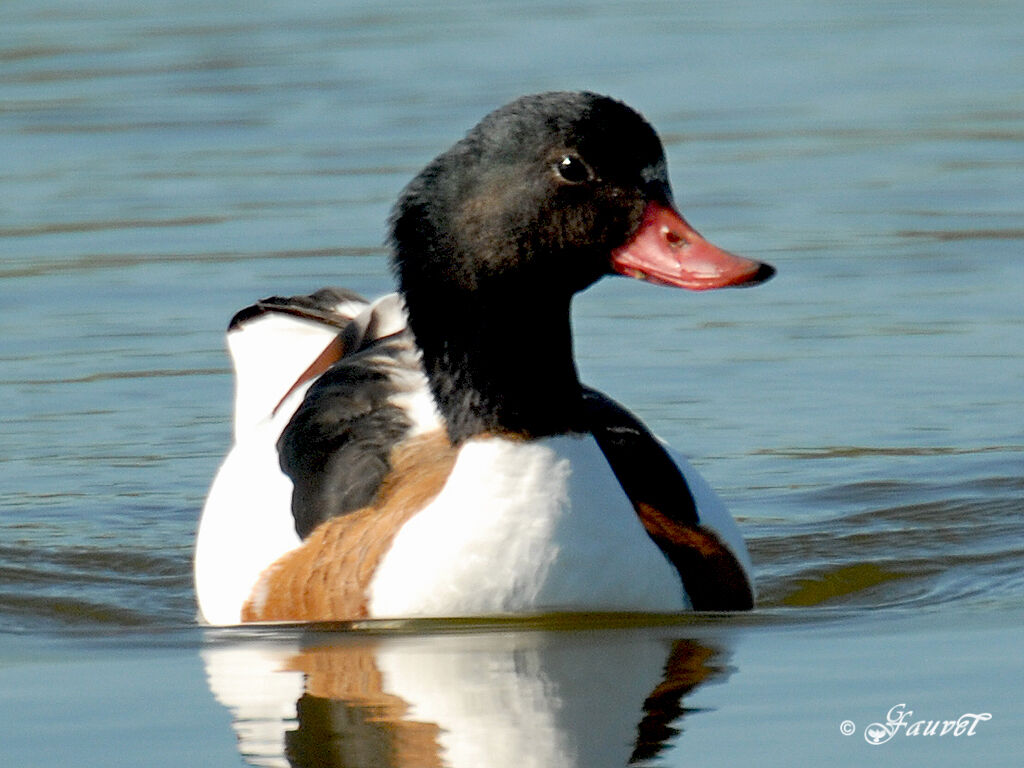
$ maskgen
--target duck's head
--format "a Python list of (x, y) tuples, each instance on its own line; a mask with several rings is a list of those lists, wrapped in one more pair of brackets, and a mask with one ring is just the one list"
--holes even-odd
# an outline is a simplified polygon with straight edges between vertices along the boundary
[(431, 387), (453, 443), (488, 430), (538, 436), (587, 429), (582, 391), (573, 357), (570, 315), (571, 297), (605, 275), (619, 274), (661, 284), (696, 289), (757, 284), (775, 272), (770, 266), (729, 254), (705, 241), (683, 220), (673, 205), (662, 145), (653, 128), (637, 113), (618, 101), (594, 94), (556, 92), (523, 97), (489, 114), (460, 141), (429, 164), (403, 191), (392, 218), (395, 271)]
[(606, 275), (617, 274), (695, 290), (762, 283), (775, 273), (771, 266), (733, 255), (710, 244), (685, 222), (674, 206), (662, 144), (652, 127), (636, 112), (617, 100), (591, 93), (555, 92), (522, 97), (489, 114), (460, 141), (430, 163), (403, 191), (392, 218), (396, 273), (413, 317), (421, 305), (438, 305), (475, 296), (488, 303), (511, 295), (519, 302), (571, 296)]

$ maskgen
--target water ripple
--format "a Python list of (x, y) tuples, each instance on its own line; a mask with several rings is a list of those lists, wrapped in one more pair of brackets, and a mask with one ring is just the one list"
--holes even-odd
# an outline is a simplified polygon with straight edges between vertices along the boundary
[[(944, 498), (939, 500), (873, 508), (797, 525), (766, 525), (750, 532), (748, 544), (762, 577), (758, 582), (762, 607), (842, 606), (868, 608), (898, 605), (937, 605), (973, 596), (981, 602), (1007, 596), (1024, 597), (1024, 585), (1019, 566), (1024, 559), (1024, 498), (1017, 494), (1001, 497)], [(999, 478), (988, 484), (1018, 490), (1023, 481), (1016, 478)], [(917, 486), (901, 487), (904, 493)], [(886, 490), (900, 488), (894, 482)]]
[(76, 628), (157, 626), (184, 623), (191, 619), (191, 577), (187, 552), (175, 557), (163, 552), (126, 551), (122, 548), (105, 548), (98, 546), (41, 546), (31, 543), (0, 546), (0, 630), (17, 630), (43, 626)]

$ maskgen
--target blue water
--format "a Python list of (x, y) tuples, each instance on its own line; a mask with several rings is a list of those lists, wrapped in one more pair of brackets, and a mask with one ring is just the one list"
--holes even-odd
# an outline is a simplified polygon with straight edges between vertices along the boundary
[[(1017, 2), (808, 3), (542, 2), (250, 3), (14, 0), (0, 5), (0, 399), (0, 700), (7, 717), (0, 738), (14, 765), (54, 764), (64, 748), (83, 764), (139, 764), (137, 749), (150, 745), (150, 764), (285, 764), (282, 724), (257, 758), (234, 744), (251, 686), (211, 678), (211, 650), (271, 646), (273, 658), (299, 658), (310, 643), (343, 646), (340, 658), (406, 659), (435, 646), (441, 659), (475, 659), (497, 669), (515, 656), (541, 670), (533, 678), (450, 677), (489, 700), (502, 692), (544, 714), (565, 700), (561, 744), (586, 731), (595, 691), (568, 687), (546, 641), (583, 660), (565, 680), (592, 676), (591, 654), (608, 645), (625, 659), (684, 641), (700, 675), (682, 702), (702, 711), (681, 716), (655, 764), (785, 763), (787, 753), (846, 766), (900, 756), (901, 764), (1014, 763), (1024, 614), (1024, 312), (1024, 183), (1024, 4)], [(576, 347), (583, 378), (630, 406), (661, 435), (690, 456), (738, 517), (755, 561), (761, 607), (749, 618), (643, 628), (478, 627), (453, 633), (481, 638), (476, 658), (438, 627), (312, 639), (302, 635), (214, 637), (196, 627), (189, 569), (194, 526), (206, 489), (230, 439), (231, 382), (222, 334), (230, 314), (255, 298), (341, 284), (371, 296), (391, 289), (383, 244), (388, 208), (408, 178), (488, 111), (523, 92), (583, 87), (615, 95), (644, 112), (664, 138), (678, 203), (693, 225), (723, 248), (774, 263), (779, 277), (756, 290), (691, 294), (609, 279), (575, 301)], [(871, 746), (839, 735), (840, 720), (880, 719), (901, 695), (937, 717), (989, 707), (994, 717), (972, 738)], [(157, 723), (129, 703), (148, 693), (152, 706), (205, 714)], [(279, 709), (255, 721), (295, 717), (291, 681)]]

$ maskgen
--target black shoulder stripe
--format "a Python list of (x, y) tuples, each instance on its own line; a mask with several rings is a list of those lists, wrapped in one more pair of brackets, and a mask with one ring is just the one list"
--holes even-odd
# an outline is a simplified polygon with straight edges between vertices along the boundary
[(635, 506), (643, 504), (657, 509), (675, 521), (692, 526), (700, 525), (694, 498), (684, 477), (675, 462), (657, 439), (646, 428), (640, 420), (620, 404), (598, 391), (584, 387), (584, 401), (592, 432), (621, 486)]
[(668, 453), (638, 419), (617, 403), (599, 392), (585, 388), (584, 398), (595, 438), (648, 534), (679, 574), (683, 587), (694, 610), (745, 610), (753, 607), (753, 593), (740, 563), (711, 530), (701, 526), (695, 500), (681, 471)]
[(394, 390), (387, 368), (388, 341), (380, 341), (364, 354), (345, 357), (322, 375), (313, 385), (279, 439), (278, 450), (282, 469), (294, 482), (292, 509), (297, 533), (304, 539), (321, 522), (371, 504), (391, 468), (391, 450), (409, 431), (411, 423), (401, 408), (388, 402)]

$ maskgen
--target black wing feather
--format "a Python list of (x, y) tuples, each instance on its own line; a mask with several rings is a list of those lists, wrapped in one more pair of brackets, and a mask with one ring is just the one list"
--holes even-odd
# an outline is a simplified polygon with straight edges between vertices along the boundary
[(314, 383), (279, 439), (278, 448), (282, 470), (294, 483), (292, 509), (297, 533), (304, 539), (319, 524), (331, 518), (354, 511), (371, 503), (391, 469), (391, 450), (408, 432), (412, 424), (403, 410), (388, 400), (395, 392), (388, 368), (388, 340), (383, 340), (359, 354), (345, 357), (326, 372)]
[(681, 471), (659, 441), (643, 424), (640, 420), (623, 406), (597, 390), (584, 387), (584, 399), (591, 430), (624, 491), (634, 504), (642, 503), (657, 509), (674, 520), (690, 526), (699, 525), (699, 517), (693, 496)]

